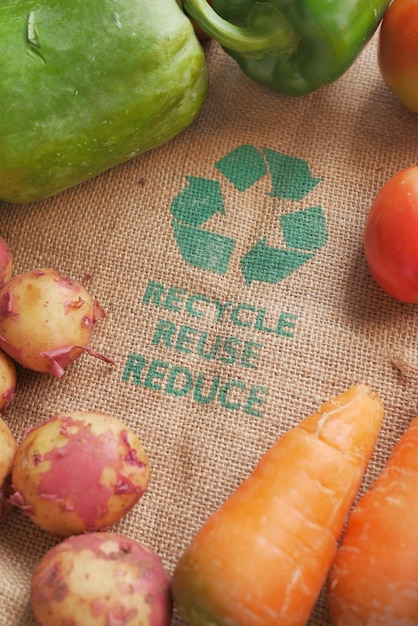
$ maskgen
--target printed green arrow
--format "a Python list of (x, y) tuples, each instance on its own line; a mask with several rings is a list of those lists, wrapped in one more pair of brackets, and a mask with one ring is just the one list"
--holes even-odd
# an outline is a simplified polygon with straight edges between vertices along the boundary
[(315, 178), (312, 176), (308, 165), (305, 160), (296, 157), (292, 157), (270, 149), (263, 148), (263, 152), (266, 157), (270, 171), (273, 190), (268, 195), (273, 197), (296, 201), (300, 200), (316, 186), (323, 178)]
[(230, 261), (235, 245), (235, 240), (227, 236), (180, 223), (177, 219), (173, 219), (172, 224), (174, 235), (181, 254), (184, 260), (192, 266), (203, 269), (212, 271), (219, 274), (225, 274), (229, 266)]
[(241, 192), (245, 191), (253, 185), (260, 179), (267, 174), (267, 167), (264, 157), (257, 148), (251, 145), (244, 144), (236, 148), (215, 163), (215, 167)]
[(286, 214), (280, 215), (279, 219), (286, 245), (290, 248), (309, 251), (318, 250), (326, 244), (328, 236), (327, 224), (323, 210), (321, 206), (316, 206)]
[(272, 247), (267, 245), (267, 238), (265, 237), (258, 242), (241, 260), (241, 268), (247, 285), (257, 281), (275, 284), (287, 277), (313, 257), (315, 253), (306, 253), (301, 251)]
[(190, 176), (185, 176), (189, 184), (174, 198), (171, 207), (171, 212), (172, 216), (184, 223), (193, 226), (200, 226), (217, 213), (225, 214), (225, 211), (222, 193), (219, 182), (209, 179)]
[[(202, 225), (217, 213), (226, 214), (221, 186), (218, 181), (199, 177), (185, 176), (188, 184), (173, 200), (171, 207), (173, 233), (180, 252), (186, 262), (195, 267), (223, 274), (227, 272), (236, 242), (234, 238), (202, 229)], [(326, 244), (328, 235), (326, 219), (322, 207), (315, 206), (278, 216), (279, 226), (283, 234), (285, 248), (278, 248), (267, 245), (267, 238), (261, 239), (241, 260), (241, 266), (246, 284), (256, 281), (276, 284), (291, 274), (313, 257), (316, 252)], [(267, 174), (270, 175), (272, 190), (267, 196), (298, 202), (306, 196), (322, 179), (313, 177), (306, 161), (300, 158), (289, 156), (268, 148), (258, 149), (248, 143), (234, 149), (216, 162), (215, 166), (239, 191), (244, 192)]]

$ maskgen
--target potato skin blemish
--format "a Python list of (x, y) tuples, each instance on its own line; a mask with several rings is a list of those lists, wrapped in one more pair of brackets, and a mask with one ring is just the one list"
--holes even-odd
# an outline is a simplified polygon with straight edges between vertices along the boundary
[(20, 444), (15, 455), (12, 468), (12, 480), (13, 492), (9, 501), (29, 515), (34, 522), (47, 531), (64, 536), (108, 529), (121, 519), (141, 498), (148, 486), (150, 479), (150, 468), (148, 459), (141, 442), (135, 433), (117, 418), (102, 413), (85, 411), (75, 411), (56, 415), (29, 431)]
[(0, 348), (22, 366), (32, 370), (51, 374), (56, 377), (61, 377), (67, 367), (84, 353), (113, 365), (113, 359), (97, 352), (89, 346), (94, 328), (97, 321), (106, 317), (105, 312), (82, 285), (64, 276), (54, 268), (39, 268), (13, 276), (0, 290)]
[(102, 624), (125, 626), (170, 626), (172, 617), (172, 600), (168, 576), (157, 553), (141, 543), (119, 533), (92, 532), (67, 538), (47, 552), (36, 566), (32, 577), (30, 598), (33, 611), (38, 623), (44, 626), (59, 624), (71, 624), (75, 626)]

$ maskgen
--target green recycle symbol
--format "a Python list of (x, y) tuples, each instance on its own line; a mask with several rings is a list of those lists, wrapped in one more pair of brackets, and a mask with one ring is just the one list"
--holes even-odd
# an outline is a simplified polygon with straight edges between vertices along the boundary
[[(207, 221), (217, 213), (226, 214), (221, 186), (219, 181), (186, 175), (187, 185), (174, 199), (171, 205), (172, 227), (177, 246), (184, 260), (192, 266), (222, 275), (227, 272), (236, 242), (234, 238), (202, 228)], [(306, 263), (326, 244), (328, 235), (326, 220), (321, 206), (313, 206), (277, 216), (286, 247), (275, 247), (268, 244), (267, 237), (263, 237), (241, 258), (241, 269), (247, 286), (256, 281), (274, 284), (280, 282)], [(226, 177), (238, 191), (244, 192), (269, 173), (271, 180), (271, 191), (266, 195), (299, 203), (322, 179), (313, 177), (305, 160), (265, 148), (259, 149), (250, 145), (242, 145), (233, 150), (215, 164), (216, 169)]]

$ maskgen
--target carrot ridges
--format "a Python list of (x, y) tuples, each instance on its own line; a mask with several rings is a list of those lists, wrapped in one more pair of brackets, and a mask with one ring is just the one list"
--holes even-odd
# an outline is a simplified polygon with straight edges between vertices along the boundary
[(337, 543), (375, 445), (383, 417), (383, 405), (375, 392), (367, 385), (356, 385), (283, 434), (263, 456), (253, 472), (206, 522), (192, 539), (178, 562), (172, 581), (174, 601), (180, 613), (191, 626), (279, 626), (303, 626), (307, 621), (323, 585), (337, 549)]
[(354, 508), (348, 521), (346, 530), (329, 575), (328, 596), (331, 619), (336, 626), (417, 626), (418, 617), (418, 417), (416, 417), (393, 449), (385, 468), (370, 489), (360, 499)]

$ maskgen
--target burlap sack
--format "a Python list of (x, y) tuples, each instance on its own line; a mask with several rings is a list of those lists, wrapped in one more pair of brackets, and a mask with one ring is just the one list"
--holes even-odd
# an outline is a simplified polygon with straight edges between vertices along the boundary
[[(282, 433), (327, 400), (357, 382), (370, 383), (380, 394), (387, 408), (384, 426), (361, 490), (365, 489), (382, 467), (392, 447), (416, 412), (417, 361), (415, 339), (418, 326), (417, 309), (391, 299), (374, 283), (367, 268), (361, 241), (367, 211), (378, 189), (394, 173), (417, 162), (418, 118), (403, 108), (382, 84), (377, 65), (374, 39), (348, 73), (336, 83), (301, 99), (291, 99), (252, 83), (214, 42), (206, 48), (212, 87), (202, 114), (192, 127), (170, 143), (49, 200), (26, 206), (0, 204), (0, 232), (13, 249), (16, 272), (49, 265), (85, 284), (109, 315), (96, 329), (91, 345), (115, 359), (114, 367), (84, 355), (59, 379), (18, 368), (18, 392), (5, 417), (19, 441), (25, 428), (39, 423), (60, 410), (95, 409), (113, 414), (131, 426), (141, 438), (152, 465), (151, 486), (135, 508), (115, 529), (146, 543), (160, 554), (169, 573), (195, 530), (251, 470), (265, 450)], [(15, 510), (0, 527), (0, 623), (9, 626), (32, 626), (33, 620), (28, 602), (31, 571), (43, 554), (58, 541)], [(328, 625), (326, 593), (320, 595), (310, 626)]]

